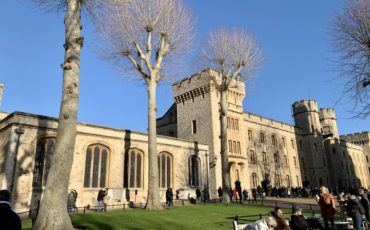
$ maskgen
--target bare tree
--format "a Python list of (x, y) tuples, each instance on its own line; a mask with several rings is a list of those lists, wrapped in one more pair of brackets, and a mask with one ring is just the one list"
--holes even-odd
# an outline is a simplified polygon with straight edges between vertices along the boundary
[(226, 204), (230, 202), (230, 198), (228, 195), (231, 187), (230, 183), (230, 167), (228, 158), (227, 143), (227, 117), (228, 107), (226, 95), (229, 88), (237, 86), (237, 82), (242, 79), (246, 79), (249, 77), (262, 61), (262, 53), (254, 38), (248, 33), (239, 29), (235, 29), (230, 31), (224, 28), (221, 28), (209, 34), (206, 47), (203, 51), (207, 67), (215, 69), (220, 75), (211, 77), (216, 89), (220, 93), (220, 98), (219, 102), (220, 106), (220, 119), (221, 141), (221, 157), (223, 200)]
[(80, 52), (83, 45), (83, 38), (81, 35), (81, 8), (83, 5), (87, 9), (93, 8), (99, 1), (87, 0), (31, 0), (39, 6), (48, 10), (65, 10), (65, 16), (64, 20), (65, 28), (65, 42), (64, 46), (65, 52), (64, 62), (61, 66), (63, 70), (63, 78), (62, 95), (55, 149), (53, 155), (53, 157), (39, 212), (33, 228), (38, 230), (47, 229), (63, 230), (74, 229), (68, 214), (66, 204), (71, 169), (72, 167), (75, 143), (79, 92)]
[(335, 59), (339, 74), (344, 79), (344, 93), (350, 96), (355, 102), (355, 114), (360, 117), (367, 117), (370, 113), (370, 38), (370, 0), (347, 0), (344, 7), (344, 11), (340, 14), (336, 14), (331, 29), (330, 34), (334, 47), (334, 51), (339, 54), (337, 59)]
[(157, 158), (156, 131), (156, 93), (157, 83), (163, 78), (163, 70), (164, 64), (172, 58), (178, 58), (179, 51), (183, 51), (190, 43), (193, 37), (193, 29), (194, 19), (189, 9), (185, 7), (181, 0), (132, 0), (130, 1), (118, 1), (110, 6), (110, 10), (103, 12), (101, 16), (97, 17), (96, 24), (104, 43), (102, 50), (104, 57), (109, 59), (116, 65), (124, 67), (129, 67), (140, 77), (145, 81), (148, 93), (148, 156), (149, 160), (148, 195), (146, 209), (150, 210), (163, 208), (160, 203), (158, 176), (159, 178)]

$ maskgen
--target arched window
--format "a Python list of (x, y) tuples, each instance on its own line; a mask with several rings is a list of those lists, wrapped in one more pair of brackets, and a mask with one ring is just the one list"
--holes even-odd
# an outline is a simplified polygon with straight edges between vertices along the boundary
[(197, 156), (193, 155), (189, 158), (189, 163), (188, 161), (189, 167), (189, 185), (192, 186), (196, 187), (200, 186), (200, 160)]
[(255, 188), (258, 186), (258, 178), (256, 173), (252, 173), (251, 177), (252, 187)]
[(158, 155), (159, 176), (159, 187), (162, 188), (168, 188), (172, 187), (172, 167), (173, 169), (172, 162), (172, 157), (169, 153), (165, 152), (163, 152)]
[(33, 175), (33, 186), (38, 187), (44, 186), (46, 183), (50, 167), (50, 165), (55, 145), (55, 138), (43, 138), (38, 141), (37, 144), (36, 148), (35, 161)]
[(109, 158), (109, 148), (99, 144), (89, 145), (86, 151), (85, 167), (84, 182), (84, 187), (86, 188), (93, 187), (91, 188), (103, 187), (107, 187), (108, 183), (107, 181), (108, 175), (107, 170), (108, 172)]
[(126, 188), (141, 188), (143, 185), (143, 154), (140, 150), (136, 149), (130, 149), (126, 152), (125, 156), (125, 160), (124, 169), (125, 169), (124, 186)]

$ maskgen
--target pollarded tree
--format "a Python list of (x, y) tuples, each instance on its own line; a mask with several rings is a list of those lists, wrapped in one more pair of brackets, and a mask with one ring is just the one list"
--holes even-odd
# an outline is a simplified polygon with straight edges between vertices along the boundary
[(344, 79), (344, 93), (352, 97), (355, 102), (355, 114), (360, 117), (367, 117), (370, 113), (370, 38), (370, 0), (347, 0), (342, 14), (337, 14), (332, 25), (330, 35), (335, 48), (334, 50), (339, 56), (335, 61), (337, 64), (340, 76)]
[(109, 11), (102, 12), (95, 22), (104, 44), (102, 48), (103, 56), (111, 61), (116, 65), (133, 69), (135, 73), (145, 81), (148, 93), (148, 156), (149, 160), (148, 185), (148, 196), (146, 209), (150, 210), (162, 208), (160, 201), (158, 180), (159, 176), (157, 158), (156, 131), (156, 92), (157, 84), (163, 76), (163, 65), (172, 58), (179, 58), (179, 51), (183, 51), (190, 43), (193, 37), (193, 29), (194, 19), (189, 9), (187, 9), (181, 0), (131, 0), (129, 1), (117, 1), (111, 5)]
[(237, 87), (238, 80), (247, 79), (252, 74), (262, 61), (262, 55), (261, 50), (257, 43), (251, 34), (239, 29), (228, 30), (224, 28), (222, 28), (210, 33), (207, 40), (207, 46), (203, 51), (207, 67), (213, 68), (218, 72), (218, 76), (212, 76), (212, 80), (220, 96), (219, 102), (220, 110), (221, 151), (222, 182), (223, 196), (223, 200), (226, 204), (230, 202), (230, 198), (228, 195), (231, 187), (230, 174), (230, 166), (228, 158), (227, 143), (228, 143), (227, 134), (227, 119), (228, 105), (226, 95), (230, 87)]
[(65, 52), (64, 62), (61, 66), (63, 70), (63, 77), (62, 96), (55, 148), (53, 153), (53, 157), (38, 215), (33, 228), (39, 230), (48, 229), (63, 230), (74, 229), (67, 211), (66, 203), (71, 169), (72, 167), (75, 143), (79, 92), (80, 58), (80, 53), (83, 43), (83, 38), (81, 35), (81, 10), (83, 6), (88, 10), (96, 7), (99, 2), (98, 0), (31, 0), (39, 6), (51, 10), (65, 10), (65, 16), (64, 20), (65, 30), (65, 42), (64, 46)]

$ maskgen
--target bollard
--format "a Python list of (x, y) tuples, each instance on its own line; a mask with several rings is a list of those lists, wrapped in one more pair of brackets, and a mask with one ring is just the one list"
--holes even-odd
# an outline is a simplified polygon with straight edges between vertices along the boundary
[(184, 200), (182, 200), (182, 206), (184, 206)]
[(262, 214), (259, 214), (260, 219), (262, 219)]
[(86, 211), (86, 206), (84, 206), (83, 208), (83, 212), (85, 215)]

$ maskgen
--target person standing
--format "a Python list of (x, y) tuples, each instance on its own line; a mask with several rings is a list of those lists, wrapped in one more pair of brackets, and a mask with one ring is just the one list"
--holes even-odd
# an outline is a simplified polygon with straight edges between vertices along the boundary
[(109, 201), (110, 197), (108, 195), (108, 189), (107, 187), (104, 191), (103, 189), (103, 200), (104, 212), (108, 211), (107, 210), (107, 208)]
[(173, 207), (173, 193), (172, 188), (168, 188), (166, 192), (166, 196), (167, 204), (168, 207)]
[(201, 197), (201, 192), (199, 188), (197, 188), (196, 191), (196, 198), (198, 202), (200, 201)]
[(321, 186), (319, 192), (320, 190), (320, 195), (316, 195), (315, 197), (316, 201), (319, 205), (322, 218), (324, 219), (325, 229), (329, 229), (328, 222), (329, 220), (331, 224), (331, 229), (334, 229), (334, 219), (336, 211), (336, 207), (335, 202), (330, 194), (328, 190), (325, 186)]
[(362, 214), (364, 214), (365, 213), (363, 208), (362, 206), (355, 195), (352, 195), (348, 201), (347, 204), (347, 210), (348, 216), (352, 218), (353, 224), (354, 229), (359, 230), (361, 230), (362, 220)]
[(360, 204), (361, 204), (363, 208), (365, 213), (364, 214), (367, 221), (370, 221), (369, 216), (369, 201), (367, 197), (367, 193), (366, 195), (363, 189), (359, 189)]
[(67, 207), (68, 213), (74, 212), (73, 211), (73, 209), (75, 208), (73, 208), (75, 204), (75, 197), (72, 189), (71, 189), (68, 195), (68, 200)]
[(11, 208), (10, 200), (11, 196), (10, 192), (7, 190), (0, 190), (0, 225), (2, 230), (21, 230), (22, 228), (22, 224), (20, 218)]
[[(242, 203), (242, 193), (241, 182), (238, 180), (236, 180), (235, 183), (235, 187), (236, 191), (238, 194), (239, 199), (239, 203)], [(237, 200), (236, 201), (237, 203)]]
[(220, 203), (222, 200), (223, 192), (222, 189), (221, 185), (218, 189), (218, 196)]

